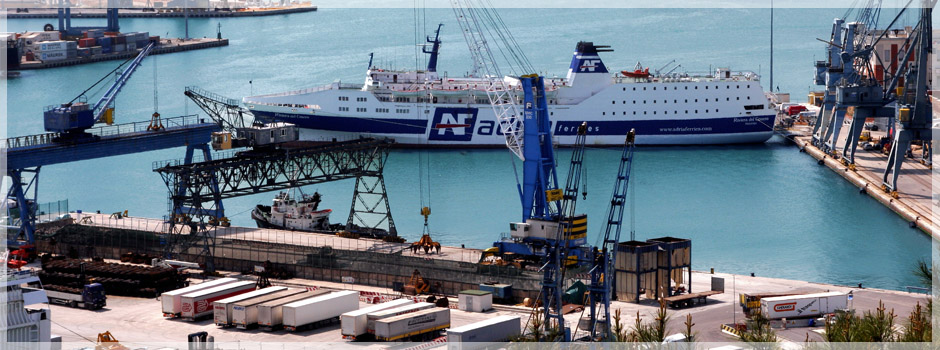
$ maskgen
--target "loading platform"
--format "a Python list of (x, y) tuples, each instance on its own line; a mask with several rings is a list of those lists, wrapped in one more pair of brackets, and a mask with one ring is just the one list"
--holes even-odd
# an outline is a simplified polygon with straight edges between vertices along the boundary
[[(936, 217), (940, 210), (940, 198), (935, 195), (932, 186), (933, 169), (911, 158), (906, 159), (900, 171), (898, 182), (898, 198), (893, 197), (882, 189), (883, 174), (888, 158), (879, 151), (869, 151), (859, 150), (855, 156), (855, 170), (851, 170), (838, 159), (826, 154), (818, 148), (812, 145), (811, 138), (812, 128), (804, 125), (795, 125), (786, 131), (799, 148), (816, 159), (821, 165), (825, 165), (858, 188), (860, 192), (866, 193), (895, 212), (909, 223), (911, 227), (916, 227), (936, 239), (940, 239), (940, 218)], [(935, 115), (940, 115), (940, 104), (934, 99), (933, 107)], [(846, 140), (846, 135), (841, 135), (836, 147), (840, 149)]]
[(724, 293), (720, 291), (703, 291), (705, 292), (700, 292), (684, 294), (663, 298), (664, 302), (670, 307), (675, 308), (681, 308), (691, 306), (698, 304), (706, 304), (708, 296), (711, 296)]

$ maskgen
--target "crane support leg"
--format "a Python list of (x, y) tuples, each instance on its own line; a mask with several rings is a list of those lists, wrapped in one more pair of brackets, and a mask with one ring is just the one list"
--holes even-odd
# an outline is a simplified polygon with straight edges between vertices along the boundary
[(397, 236), (397, 230), (391, 212), (383, 176), (380, 169), (379, 174), (372, 176), (357, 176), (350, 212), (346, 226), (346, 231), (372, 234), (384, 230), (386, 226), (389, 236)]
[[(843, 161), (847, 164), (855, 164), (854, 159), (855, 154), (858, 144), (859, 138), (863, 131), (866, 120), (873, 116), (873, 109), (869, 108), (856, 107), (854, 113), (854, 114), (844, 146), (843, 144), (842, 157)], [(838, 139), (833, 139), (833, 146), (837, 140)]]
[[(21, 241), (27, 244), (31, 244), (35, 242), (35, 213), (32, 206), (37, 204), (38, 182), (40, 167), (36, 167), (31, 169), (8, 169), (7, 174), (11, 179), (11, 185), (7, 196), (8, 200), (12, 200), (16, 202), (19, 215), (19, 219), (16, 224), (20, 228), (14, 235), (8, 235), (7, 240), (8, 247), (18, 247)], [(7, 215), (12, 217), (9, 212), (10, 207), (7, 207)], [(33, 175), (28, 179), (23, 179), (30, 174)], [(31, 191), (32, 193), (31, 199), (27, 197)], [(8, 205), (4, 202), (4, 206)]]

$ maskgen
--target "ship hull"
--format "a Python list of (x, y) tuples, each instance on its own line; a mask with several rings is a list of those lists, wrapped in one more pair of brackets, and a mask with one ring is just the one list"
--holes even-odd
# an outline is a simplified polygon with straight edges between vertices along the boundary
[[(321, 114), (312, 115), (295, 113), (256, 110), (252, 111), (259, 120), (267, 122), (289, 122), (301, 128), (300, 140), (326, 142), (353, 139), (364, 136), (388, 138), (393, 139), (398, 145), (410, 147), (455, 148), (491, 148), (504, 146), (505, 140), (494, 118), (488, 120), (481, 118), (466, 118), (459, 120), (458, 127), (439, 128), (441, 121), (424, 119), (356, 117)], [(774, 114), (687, 119), (632, 120), (553, 120), (553, 141), (562, 147), (575, 144), (577, 126), (584, 122), (588, 124), (587, 144), (597, 146), (617, 146), (623, 144), (625, 135), (631, 128), (636, 130), (636, 141), (638, 145), (694, 145), (764, 143), (773, 135)], [(476, 109), (481, 117), (485, 109)]]

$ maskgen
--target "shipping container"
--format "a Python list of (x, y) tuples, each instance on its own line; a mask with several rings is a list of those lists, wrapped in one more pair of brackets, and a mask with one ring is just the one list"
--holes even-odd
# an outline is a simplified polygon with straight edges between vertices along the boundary
[(91, 55), (99, 55), (103, 53), (102, 51), (102, 47), (100, 46), (93, 46), (95, 47), (91, 47), (90, 50)]
[(835, 312), (837, 310), (847, 308), (847, 294), (840, 292), (828, 292), (822, 293), (766, 298), (760, 299), (761, 307), (761, 313), (769, 319), (814, 317)]
[(111, 37), (103, 37), (96, 39), (97, 43), (102, 46), (111, 46), (113, 43), (113, 38)]
[(422, 337), (426, 339), (435, 337), (441, 330), (450, 327), (450, 309), (446, 308), (433, 308), (394, 317), (378, 320), (375, 325), (375, 336), (377, 340), (384, 341), (392, 341), (401, 339), (416, 338)]
[(104, 36), (104, 31), (100, 29), (94, 29), (84, 32), (85, 37), (88, 38), (96, 38), (94, 39), (100, 38)]
[(77, 49), (78, 47), (78, 42), (76, 41), (66, 41), (66, 48), (69, 49)]
[(410, 299), (399, 299), (375, 305), (349, 312), (340, 315), (341, 333), (344, 338), (349, 338), (354, 339), (356, 337), (367, 333), (367, 319), (368, 314), (376, 312), (408, 305), (414, 304), (414, 301)]
[(136, 51), (137, 47), (136, 43), (130, 42), (129, 41), (126, 45), (126, 50), (129, 51)]
[(76, 58), (78, 55), (78, 50), (76, 49), (68, 49), (67, 51), (66, 49), (67, 57), (68, 58)]
[(294, 331), (298, 329), (307, 327), (319, 322), (338, 318), (341, 314), (358, 309), (359, 305), (359, 293), (355, 291), (339, 291), (325, 295), (284, 305), (282, 312), (284, 328), (289, 331)]
[(119, 36), (114, 36), (113, 42), (116, 44), (126, 44), (126, 36), (122, 35), (117, 35)]
[(125, 52), (126, 50), (126, 44), (114, 44), (113, 47), (113, 52)]
[(273, 330), (282, 326), (283, 314), (283, 306), (298, 301), (313, 298), (330, 292), (327, 290), (317, 290), (270, 301), (257, 306), (258, 324), (263, 330)]
[(234, 278), (222, 278), (210, 281), (209, 281), (179, 289), (162, 293), (160, 297), (162, 305), (162, 310), (164, 317), (178, 317), (181, 312), (181, 299), (182, 295), (219, 286), (238, 281)]
[(39, 42), (32, 45), (29, 47), (35, 51), (43, 52), (46, 51), (59, 51), (64, 50), (68, 48), (68, 43), (70, 42), (64, 41), (49, 41), (47, 42)]
[(521, 334), (521, 318), (518, 316), (498, 316), (493, 318), (471, 324), (453, 328), (446, 330), (447, 338), (448, 350), (469, 350), (488, 346), (486, 343), (499, 342), (507, 342), (512, 338)]
[(78, 56), (81, 57), (87, 57), (91, 55), (91, 49), (89, 48), (82, 48), (78, 49)]
[(366, 327), (367, 333), (374, 334), (376, 321), (382, 319), (394, 317), (405, 314), (433, 308), (435, 305), (431, 303), (423, 302), (417, 303), (391, 309), (384, 310), (377, 312), (371, 313), (367, 315), (367, 323)]
[(39, 53), (38, 57), (40, 61), (52, 61), (63, 60), (68, 58), (68, 54), (66, 50), (62, 50), (58, 51), (45, 51)]
[(185, 320), (195, 320), (204, 316), (208, 316), (213, 314), (213, 302), (219, 300), (246, 293), (255, 290), (255, 282), (251, 281), (240, 281), (183, 295), (181, 298), (181, 317)]
[[(258, 298), (250, 300), (239, 301), (234, 304), (232, 310), (232, 324), (240, 329), (247, 329), (258, 324), (258, 306), (262, 304), (267, 303), (273, 300), (278, 300), (305, 292), (304, 290), (295, 289), (285, 294), (278, 294), (269, 298)], [(328, 293), (324, 291), (315, 293), (305, 293), (307, 298)]]
[(276, 286), (278, 287), (270, 287), (219, 300), (213, 303), (214, 315), (214, 321), (216, 325), (226, 327), (232, 325), (232, 308), (235, 303), (250, 300), (256, 300), (267, 295), (286, 290), (286, 287)]
[(146, 39), (142, 40), (139, 40), (135, 42), (136, 47), (139, 48), (143, 48), (150, 42)]
[(92, 47), (96, 45), (96, 39), (92, 38), (83, 38), (78, 41), (79, 47), (85, 48), (90, 47)]

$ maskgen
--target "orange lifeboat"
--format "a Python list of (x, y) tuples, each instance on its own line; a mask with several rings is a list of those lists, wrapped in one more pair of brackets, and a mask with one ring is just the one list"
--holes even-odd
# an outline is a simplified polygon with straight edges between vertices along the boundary
[(643, 70), (639, 69), (639, 68), (633, 71), (629, 71), (625, 70), (620, 72), (624, 75), (624, 76), (634, 78), (646, 78), (650, 77), (649, 69), (648, 67)]

